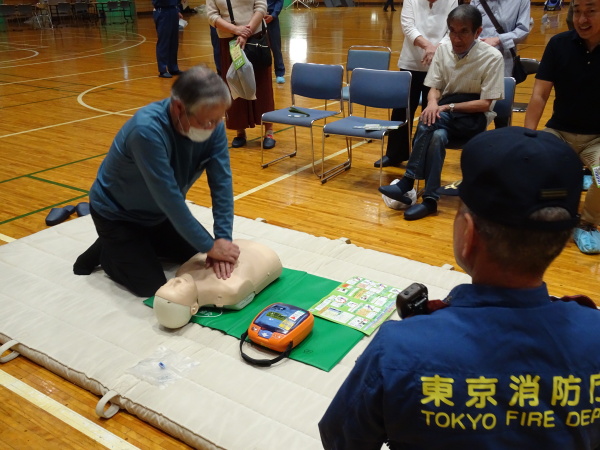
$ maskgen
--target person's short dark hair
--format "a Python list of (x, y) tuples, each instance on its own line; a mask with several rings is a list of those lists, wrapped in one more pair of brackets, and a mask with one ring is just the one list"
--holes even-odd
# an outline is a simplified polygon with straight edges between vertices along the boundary
[(459, 186), (459, 195), (473, 217), (476, 228), (485, 241), (490, 254), (499, 264), (529, 273), (541, 273), (561, 251), (579, 220), (578, 210), (582, 188), (581, 176), (582, 164), (578, 156), (566, 143), (549, 133), (535, 131), (520, 127), (508, 127), (480, 133), (466, 144), (461, 155), (462, 182)]
[(173, 84), (171, 91), (171, 97), (180, 100), (183, 104), (187, 112), (193, 113), (196, 109), (217, 104), (225, 104), (228, 108), (231, 103), (231, 95), (227, 86), (220, 76), (204, 65), (197, 65), (183, 72)]
[[(491, 258), (501, 267), (505, 267), (524, 274), (542, 274), (561, 252), (572, 235), (572, 229), (560, 230), (549, 230), (519, 229), (496, 223), (481, 217), (471, 211), (463, 202), (460, 207), (462, 213), (468, 212), (473, 218), (475, 227), (480, 236), (486, 244), (486, 249)], [(548, 207), (537, 211), (531, 215), (532, 220), (547, 221), (561, 221), (568, 220), (570, 216), (569, 212), (563, 208), (555, 207)]]
[(482, 16), (480, 12), (476, 7), (469, 4), (461, 4), (454, 9), (450, 12), (447, 18), (447, 24), (449, 28), (452, 21), (466, 22), (470, 23), (473, 32), (476, 32), (478, 28), (482, 27)]

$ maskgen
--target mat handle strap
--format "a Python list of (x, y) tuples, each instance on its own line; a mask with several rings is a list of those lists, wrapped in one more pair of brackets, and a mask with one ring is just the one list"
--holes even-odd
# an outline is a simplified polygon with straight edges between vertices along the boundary
[(243, 352), (243, 345), (248, 335), (247, 331), (242, 334), (240, 338), (240, 352), (243, 359), (248, 363), (262, 367), (267, 367), (280, 361), (285, 358), (289, 356), (293, 347), (293, 342), (290, 343), (285, 351), (281, 353), (276, 357), (272, 359), (256, 359), (251, 357), (247, 355)]
[[(0, 355), (7, 351), (12, 347), (17, 344), (19, 344), (19, 342), (15, 340), (11, 340), (0, 346)], [(7, 355), (3, 357), (0, 357), (0, 363), (5, 363), (10, 361), (14, 359), (21, 354), (13, 350), (12, 352)]]
[(99, 401), (96, 406), (95, 411), (98, 416), (102, 418), (110, 418), (114, 416), (119, 410), (119, 406), (115, 404), (111, 404), (108, 409), (105, 410), (106, 405), (115, 397), (119, 395), (115, 390), (109, 390)]

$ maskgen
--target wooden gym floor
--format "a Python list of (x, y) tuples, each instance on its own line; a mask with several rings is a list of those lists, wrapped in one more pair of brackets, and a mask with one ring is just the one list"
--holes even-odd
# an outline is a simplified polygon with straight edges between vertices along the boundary
[[(45, 229), (44, 219), (51, 208), (86, 201), (88, 190), (117, 130), (139, 107), (168, 96), (172, 80), (158, 78), (155, 57), (156, 34), (151, 16), (144, 15), (131, 24), (88, 25), (67, 23), (58, 28), (40, 30), (14, 24), (0, 24), (0, 205), (0, 245)], [(276, 225), (334, 239), (344, 237), (357, 245), (436, 265), (455, 264), (452, 252), (452, 223), (458, 200), (447, 196), (440, 201), (438, 215), (415, 222), (403, 221), (402, 212), (387, 209), (378, 193), (379, 171), (372, 166), (381, 153), (378, 142), (356, 146), (352, 168), (322, 185), (312, 173), (308, 131), (299, 130), (299, 155), (261, 170), (259, 129), (249, 130), (249, 146), (231, 150), (236, 214), (251, 218), (261, 217)], [(98, 419), (93, 411), (98, 398), (21, 357), (0, 367), (0, 448), (124, 448), (131, 445), (141, 448), (184, 448), (188, 447), (123, 411), (108, 421)], [(280, 15), (287, 82), (283, 85), (274, 84), (276, 107), (284, 107), (290, 103), (289, 76), (293, 62), (344, 64), (349, 45), (388, 45), (393, 51), (391, 68), (395, 68), (403, 40), (399, 24), (401, 11), (384, 13), (381, 6), (362, 6), (354, 8), (289, 9)], [(571, 241), (545, 277), (553, 295), (582, 293), (599, 301), (600, 256), (584, 256)], [(182, 70), (202, 62), (214, 68), (207, 19), (201, 14), (186, 16), (190, 24), (181, 35), (179, 62)], [(520, 56), (540, 59), (548, 38), (565, 29), (566, 10), (545, 14), (541, 6), (533, 6), (531, 11), (535, 22), (528, 40), (520, 46)], [(443, 174), (444, 184), (460, 179), (459, 151), (450, 151), (447, 156)], [(204, 206), (211, 206), (205, 177), (190, 191), (189, 200)], [(293, 131), (276, 125), (277, 152), (293, 146)], [(326, 146), (327, 154), (337, 154), (327, 165), (343, 158), (344, 140), (330, 137)], [(531, 93), (532, 78), (517, 87), (516, 102), (527, 102)], [(402, 175), (404, 168), (385, 168), (384, 184)], [(523, 125), (524, 113), (514, 113), (513, 125)], [(316, 149), (320, 151), (320, 135), (317, 129)], [(548, 118), (549, 106), (542, 122)]]

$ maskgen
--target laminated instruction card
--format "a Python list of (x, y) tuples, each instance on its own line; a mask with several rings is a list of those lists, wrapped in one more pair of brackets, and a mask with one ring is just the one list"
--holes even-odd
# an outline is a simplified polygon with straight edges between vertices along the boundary
[(314, 315), (358, 330), (370, 336), (393, 312), (396, 308), (396, 299), (400, 289), (361, 277), (355, 276), (340, 285), (329, 294), (309, 309)]

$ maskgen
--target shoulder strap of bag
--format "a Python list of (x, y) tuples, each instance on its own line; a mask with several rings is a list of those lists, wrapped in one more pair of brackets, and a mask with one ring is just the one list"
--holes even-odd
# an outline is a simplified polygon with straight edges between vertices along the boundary
[(231, 24), (236, 25), (233, 13), (232, 5), (231, 4), (231, 0), (226, 0), (229, 14), (231, 20)]
[[(504, 34), (504, 31), (502, 27), (497, 20), (494, 15), (486, 0), (480, 0), (480, 2), (482, 6), (488, 15), (494, 26), (499, 34)], [(510, 51), (513, 57), (513, 59), (516, 55), (514, 48), (511, 48)]]

